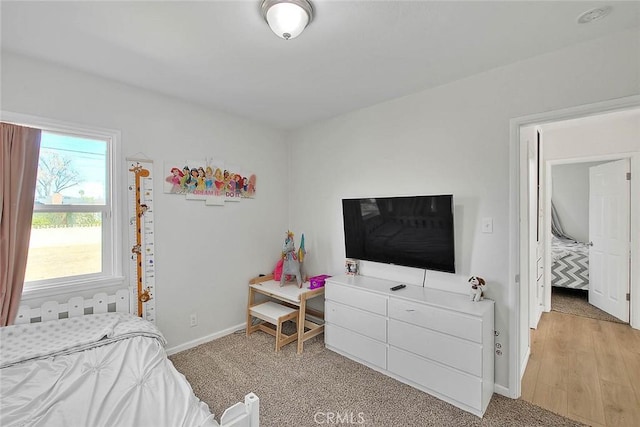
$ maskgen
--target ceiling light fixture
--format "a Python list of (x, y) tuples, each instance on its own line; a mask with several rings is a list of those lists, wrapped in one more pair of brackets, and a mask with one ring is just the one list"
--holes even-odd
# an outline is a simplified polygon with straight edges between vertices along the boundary
[(285, 40), (290, 40), (300, 35), (313, 18), (313, 9), (311, 3), (306, 0), (263, 0), (261, 7), (263, 16), (274, 33)]
[(612, 6), (602, 6), (604, 7), (595, 8), (587, 11), (583, 13), (577, 18), (577, 22), (580, 24), (590, 23), (603, 18), (609, 14), (612, 10)]

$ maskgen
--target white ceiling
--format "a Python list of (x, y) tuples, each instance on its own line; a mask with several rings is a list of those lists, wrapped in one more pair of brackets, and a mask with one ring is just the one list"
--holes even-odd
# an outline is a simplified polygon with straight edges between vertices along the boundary
[[(640, 26), (640, 2), (524, 1), (487, 2), (483, 1), (342, 1), (312, 0), (316, 15), (308, 28), (297, 39), (286, 41), (274, 35), (260, 15), (260, 0), (143, 2), (52, 1), (40, 2), (1, 0), (1, 49), (50, 61), (245, 117), (282, 129), (290, 129), (435, 86), (574, 44)], [(584, 25), (577, 24), (576, 19), (582, 12), (605, 4), (613, 5), (613, 12), (605, 19)]]

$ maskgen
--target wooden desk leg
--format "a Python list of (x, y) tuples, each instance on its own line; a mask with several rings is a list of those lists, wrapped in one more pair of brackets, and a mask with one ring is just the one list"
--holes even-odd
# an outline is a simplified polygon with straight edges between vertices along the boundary
[(301, 354), (303, 350), (303, 345), (304, 343), (303, 338), (305, 330), (306, 312), (306, 298), (303, 294), (300, 297), (300, 303), (298, 323), (298, 331), (297, 350), (297, 354)]
[(250, 313), (250, 308), (253, 304), (254, 300), (254, 289), (251, 287), (249, 287), (248, 297), (247, 310), (246, 336), (248, 336), (251, 334), (252, 318), (251, 314)]

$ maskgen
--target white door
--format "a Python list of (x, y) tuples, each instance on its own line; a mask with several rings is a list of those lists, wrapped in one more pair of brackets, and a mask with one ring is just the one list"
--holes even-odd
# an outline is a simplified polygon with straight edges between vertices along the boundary
[(589, 226), (590, 247), (589, 254), (589, 302), (625, 322), (629, 322), (629, 303), (626, 297), (629, 291), (630, 263), (630, 182), (627, 177), (630, 169), (629, 159), (625, 159), (590, 167)]

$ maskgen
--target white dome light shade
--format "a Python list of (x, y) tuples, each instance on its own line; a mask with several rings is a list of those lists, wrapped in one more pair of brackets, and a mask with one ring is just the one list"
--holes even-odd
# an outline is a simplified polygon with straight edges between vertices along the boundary
[(262, 11), (267, 22), (274, 33), (280, 37), (287, 40), (295, 38), (301, 34), (312, 18), (312, 11), (310, 3), (304, 0), (265, 0), (262, 5)]

